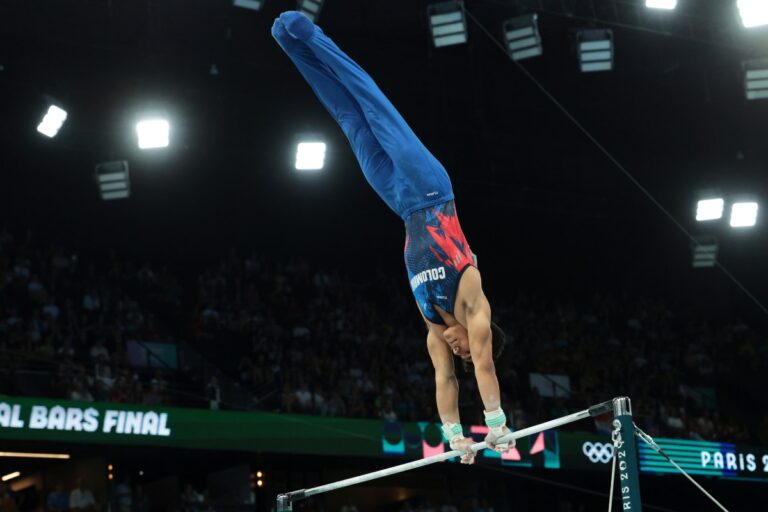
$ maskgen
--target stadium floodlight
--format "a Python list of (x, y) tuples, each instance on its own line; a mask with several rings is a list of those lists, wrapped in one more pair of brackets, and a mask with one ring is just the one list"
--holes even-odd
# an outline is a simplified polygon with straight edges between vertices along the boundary
[(737, 4), (744, 27), (751, 28), (766, 25), (768, 25), (768, 2), (765, 0), (738, 0)]
[(96, 165), (95, 170), (95, 175), (99, 190), (102, 200), (106, 200), (124, 199), (130, 197), (130, 188), (129, 169), (127, 161), (120, 161), (104, 162)]
[(674, 10), (677, 5), (677, 0), (646, 0), (646, 7), (651, 8), (657, 9)]
[(141, 121), (136, 125), (136, 129), (138, 137), (138, 144), (140, 149), (166, 148), (169, 144), (169, 136), (170, 126), (168, 121), (164, 119), (153, 119)]
[(718, 248), (717, 240), (714, 236), (696, 237), (691, 245), (692, 253), (692, 266), (695, 268), (710, 268), (715, 266), (717, 260)]
[(724, 200), (721, 198), (700, 199), (697, 204), (696, 216), (696, 220), (700, 222), (705, 221), (717, 220), (722, 218), (724, 207)]
[(251, 10), (258, 11), (263, 7), (264, 2), (261, 0), (234, 0), (233, 6)]
[(322, 142), (300, 142), (297, 147), (295, 166), (296, 170), (321, 170), (324, 166), (326, 150), (326, 144)]
[(56, 105), (51, 105), (48, 110), (43, 119), (37, 127), (38, 132), (50, 138), (52, 138), (56, 136), (63, 125), (67, 118), (67, 112)]
[(756, 224), (758, 211), (759, 207), (757, 202), (737, 202), (732, 205), (731, 209), (730, 226), (735, 228), (750, 227), (754, 226)]
[(513, 60), (517, 61), (542, 55), (543, 49), (540, 35), (538, 27), (538, 19), (537, 14), (531, 14), (510, 19), (505, 22), (503, 26), (504, 34), (508, 53)]
[(747, 100), (768, 99), (768, 59), (757, 59), (743, 62), (742, 66), (745, 74), (745, 89)]
[(308, 17), (308, 18), (314, 22), (317, 22), (319, 17), (320, 12), (323, 6), (324, 0), (298, 0), (298, 10)]
[(614, 55), (612, 31), (609, 29), (587, 29), (578, 31), (577, 36), (580, 68), (582, 72), (588, 72), (607, 71), (612, 69)]
[(441, 47), (461, 44), (466, 43), (468, 38), (464, 4), (462, 0), (455, 0), (444, 2), (428, 5), (427, 9), (431, 32), (435, 47)]

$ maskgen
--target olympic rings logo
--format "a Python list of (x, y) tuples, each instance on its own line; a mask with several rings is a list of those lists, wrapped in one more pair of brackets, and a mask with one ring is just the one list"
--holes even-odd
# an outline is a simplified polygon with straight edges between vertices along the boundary
[(599, 443), (585, 442), (582, 447), (583, 454), (593, 463), (608, 463), (612, 458), (614, 449), (612, 443)]

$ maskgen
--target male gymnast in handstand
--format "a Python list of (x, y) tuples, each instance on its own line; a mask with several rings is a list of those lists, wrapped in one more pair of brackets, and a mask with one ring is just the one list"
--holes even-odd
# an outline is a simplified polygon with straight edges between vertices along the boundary
[(504, 334), (491, 320), (490, 305), (482, 290), (480, 273), (458, 221), (451, 182), (443, 166), (425, 147), (367, 73), (304, 15), (290, 10), (276, 19), (272, 29), (273, 36), (307, 81), (321, 102), (338, 123), (348, 139), (368, 182), (389, 207), (403, 219), (406, 228), (405, 261), (412, 291), (428, 329), (427, 346), (435, 371), (437, 407), (445, 435), (452, 449), (463, 451), (462, 462), (471, 465), (475, 454), (468, 448), (475, 442), (463, 436), (458, 407), (458, 382), (455, 375), (453, 356), (461, 357), (466, 367), (473, 367), (484, 408), (485, 420), (489, 430), (485, 440), (490, 448), (503, 453), (512, 448), (515, 443), (496, 443), (498, 439), (509, 432), (500, 401), (500, 391), (494, 363), (504, 345)]

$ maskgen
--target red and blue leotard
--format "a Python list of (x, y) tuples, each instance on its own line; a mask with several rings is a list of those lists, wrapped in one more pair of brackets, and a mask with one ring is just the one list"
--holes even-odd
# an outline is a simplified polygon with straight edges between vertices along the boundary
[(456, 297), (461, 276), (468, 267), (475, 265), (474, 256), (469, 247), (458, 220), (454, 201), (451, 201), (413, 212), (406, 221), (406, 239), (404, 257), (411, 288), (421, 311), (430, 322), (441, 324), (445, 323), (432, 305), (436, 305), (449, 314), (453, 314)]

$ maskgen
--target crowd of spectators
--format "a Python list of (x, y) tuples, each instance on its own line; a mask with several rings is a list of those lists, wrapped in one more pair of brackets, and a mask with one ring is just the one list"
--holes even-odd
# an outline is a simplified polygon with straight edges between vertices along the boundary
[[(130, 365), (126, 347), (129, 340), (162, 341), (185, 339), (218, 368), (221, 373), (196, 384), (200, 402), (212, 408), (228, 407), (220, 393), (224, 381), (235, 382), (252, 397), (249, 408), (294, 413), (406, 421), (436, 419), (432, 368), (426, 349), (424, 328), (403, 277), (368, 271), (364, 279), (311, 266), (307, 260), (232, 252), (218, 263), (182, 280), (170, 270), (132, 264), (112, 255), (102, 261), (82, 261), (74, 254), (36, 242), (30, 234), (17, 239), (4, 230), (0, 238), (0, 392), (11, 392), (12, 374), (29, 361), (46, 361), (56, 366), (49, 393), (78, 400), (129, 402), (159, 405), (177, 402), (171, 391), (185, 378), (182, 371), (143, 369)], [(661, 301), (597, 294), (574, 301), (522, 292), (503, 301), (492, 300), (495, 319), (507, 333), (508, 346), (497, 365), (505, 407), (513, 427), (522, 427), (623, 394), (632, 397), (637, 418), (651, 435), (752, 442), (768, 428), (768, 415), (759, 427), (738, 414), (750, 379), (757, 380), (768, 364), (768, 342), (742, 322), (715, 322), (682, 314)], [(460, 405), (464, 423), (481, 423), (483, 413), (473, 378), (456, 365), (461, 384)], [(551, 389), (532, 384), (532, 373), (552, 383)], [(163, 322), (169, 309), (176, 311), (180, 322)]]
[[(99, 264), (81, 261), (77, 255), (54, 246), (38, 244), (29, 232), (19, 239), (4, 229), (0, 234), (0, 383), (3, 393), (39, 393), (76, 400), (158, 404), (167, 401), (167, 380), (161, 371), (143, 372), (128, 364), (127, 340), (159, 340), (165, 337), (158, 326), (153, 313), (174, 296), (175, 281), (169, 272), (154, 273), (148, 266), (136, 266), (124, 263), (113, 254)], [(41, 373), (49, 377), (44, 379), (22, 379), (24, 371)]]
[[(343, 276), (314, 269), (302, 260), (283, 262), (255, 254), (243, 258), (232, 254), (198, 278), (199, 315), (194, 334), (201, 346), (220, 346), (225, 339), (243, 357), (221, 365), (234, 369), (238, 380), (256, 394), (268, 396), (255, 405), (285, 412), (409, 421), (435, 417), (431, 363), (426, 350), (425, 330), (401, 281), (382, 275), (371, 275), (368, 282), (356, 282)], [(746, 427), (748, 419), (734, 415), (728, 407), (748, 378), (757, 378), (768, 363), (768, 342), (743, 323), (716, 324), (675, 314), (664, 302), (596, 294), (576, 304), (559, 302), (529, 293), (521, 293), (505, 302), (493, 301), (495, 319), (506, 331), (509, 344), (497, 366), (508, 416), (517, 428), (565, 414), (621, 394), (633, 397), (637, 416), (650, 434), (699, 439), (755, 440)], [(461, 384), (461, 406), (463, 421), (480, 423), (483, 415), (474, 380), (457, 366)], [(554, 384), (550, 394), (531, 384), (530, 373), (567, 377), (568, 385)], [(734, 369), (738, 369), (740, 386), (733, 387)], [(597, 429), (606, 429), (598, 420)]]
[(225, 340), (229, 347), (241, 347), (220, 355), (222, 364), (235, 369), (237, 379), (258, 395), (267, 395), (257, 406), (275, 408), (288, 412), (357, 417), (421, 418), (434, 413), (433, 401), (423, 391), (431, 385), (430, 364), (424, 344), (411, 336), (424, 330), (414, 321), (410, 300), (399, 287), (381, 275), (372, 275), (370, 283), (355, 284), (337, 274), (312, 271), (306, 261), (280, 262), (255, 254), (243, 259), (232, 256), (199, 277), (200, 315), (193, 336), (201, 350)]

